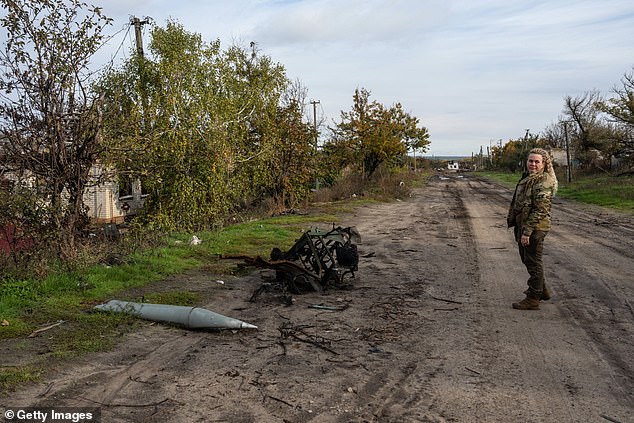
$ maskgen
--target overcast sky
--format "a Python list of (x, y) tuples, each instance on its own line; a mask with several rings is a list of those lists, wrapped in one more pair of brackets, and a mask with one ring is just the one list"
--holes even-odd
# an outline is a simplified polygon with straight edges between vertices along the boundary
[[(371, 98), (387, 106), (399, 101), (409, 113), (419, 118), (431, 135), (430, 155), (469, 155), (498, 142), (522, 137), (527, 129), (537, 134), (560, 116), (565, 95), (575, 96), (595, 89), (607, 95), (634, 66), (634, 0), (196, 0), (94, 0), (89, 2), (103, 7), (105, 14), (115, 20), (110, 32), (115, 33), (127, 27), (130, 17), (151, 17), (157, 25), (165, 26), (167, 18), (177, 20), (190, 32), (200, 33), (207, 42), (219, 38), (225, 48), (236, 42), (244, 46), (254, 40), (263, 54), (284, 65), (291, 80), (299, 79), (308, 89), (308, 99), (321, 101), (316, 112), (331, 126), (339, 119), (341, 110), (349, 111), (355, 88), (365, 88), (371, 92)], [(123, 49), (115, 56), (115, 64), (128, 56), (133, 44), (133, 31), (122, 31), (110, 41), (111, 55), (123, 41)], [(143, 41), (150, 42), (147, 26)]]

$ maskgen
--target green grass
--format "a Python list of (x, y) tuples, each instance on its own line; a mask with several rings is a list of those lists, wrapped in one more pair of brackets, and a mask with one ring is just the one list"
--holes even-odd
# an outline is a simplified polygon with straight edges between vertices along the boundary
[[(569, 199), (585, 203), (611, 208), (622, 211), (634, 213), (634, 176), (631, 175), (618, 177), (605, 174), (598, 175), (576, 176), (569, 184), (566, 180), (559, 179), (559, 185), (558, 196)], [(517, 173), (489, 172), (478, 172), (477, 174), (498, 182), (510, 188), (513, 188), (521, 176)]]
[[(335, 223), (339, 220), (333, 216), (338, 215), (351, 213), (358, 208), (366, 205), (382, 203), (378, 199), (357, 197), (356, 199), (350, 199), (327, 202), (318, 204), (318, 208), (324, 215), (323, 222)], [(332, 215), (331, 219), (327, 218)]]
[(50, 349), (53, 357), (60, 358), (72, 358), (82, 353), (106, 351), (110, 349), (122, 335), (137, 327), (139, 322), (129, 315), (117, 313), (88, 313), (89, 308), (80, 313), (76, 313), (68, 324), (63, 324), (51, 337)]
[[(192, 234), (173, 234), (165, 238), (162, 246), (132, 255), (125, 264), (114, 266), (96, 265), (80, 272), (54, 274), (41, 281), (8, 281), (0, 282), (0, 319), (22, 320), (34, 324), (46, 316), (64, 319), (77, 313), (84, 303), (104, 300), (121, 290), (143, 286), (167, 276), (203, 266), (216, 259), (221, 254), (268, 255), (272, 247), (289, 248), (301, 235), (301, 231), (317, 223), (318, 219), (300, 216), (288, 216), (261, 220), (231, 226), (215, 232), (205, 232), (196, 234), (203, 242), (197, 246), (188, 245)], [(13, 337), (7, 333), (15, 331), (3, 326), (0, 330), (0, 338)], [(25, 325), (21, 324), (18, 333), (24, 333)], [(25, 316), (24, 310), (37, 310)]]
[(569, 184), (562, 184), (559, 194), (563, 197), (586, 203), (594, 204), (624, 211), (634, 212), (634, 175), (617, 177), (606, 175), (598, 175), (598, 176), (578, 178)]
[(41, 367), (31, 366), (19, 366), (21, 367), (0, 368), (0, 392), (10, 390), (14, 387), (29, 382), (35, 382), (39, 381), (44, 371)]
[(513, 189), (519, 180), (521, 175), (519, 173), (501, 172), (484, 171), (476, 172), (476, 175), (485, 177), (492, 180), (497, 182), (505, 186)]

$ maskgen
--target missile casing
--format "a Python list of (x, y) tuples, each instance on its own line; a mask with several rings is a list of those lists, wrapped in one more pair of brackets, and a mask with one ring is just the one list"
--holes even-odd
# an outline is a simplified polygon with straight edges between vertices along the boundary
[(131, 314), (147, 320), (177, 324), (190, 329), (257, 329), (257, 326), (201, 308), (197, 307), (157, 304), (152, 304), (140, 303), (117, 300), (111, 300), (106, 303), (94, 307), (98, 310), (117, 312)]

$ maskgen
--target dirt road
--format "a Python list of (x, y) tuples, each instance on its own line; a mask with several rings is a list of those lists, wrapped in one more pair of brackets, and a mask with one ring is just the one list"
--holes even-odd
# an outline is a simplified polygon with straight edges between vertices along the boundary
[[(255, 304), (247, 301), (266, 275), (258, 270), (247, 277), (224, 278), (225, 285), (215, 284), (216, 276), (200, 272), (180, 276), (156, 285), (204, 290), (212, 294), (207, 308), (258, 325), (259, 331), (193, 332), (149, 323), (143, 329), (125, 337), (116, 351), (87, 357), (72, 366), (60, 368), (45, 382), (0, 399), (3, 406), (101, 406), (103, 422), (492, 422), (634, 422), (634, 218), (556, 199), (553, 209), (554, 226), (545, 243), (546, 277), (555, 295), (537, 311), (513, 311), (511, 302), (522, 298), (527, 275), (519, 259), (511, 233), (504, 224), (511, 191), (469, 176), (438, 176), (407, 201), (363, 207), (345, 223), (357, 227), (362, 236), (360, 269), (351, 289), (296, 295), (294, 304), (286, 306), (273, 294), (261, 296)], [(339, 312), (309, 308), (313, 304), (348, 307)]]

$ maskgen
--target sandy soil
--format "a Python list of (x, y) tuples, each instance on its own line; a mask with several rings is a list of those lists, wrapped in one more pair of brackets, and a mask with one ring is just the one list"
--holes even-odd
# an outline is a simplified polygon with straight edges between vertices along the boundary
[[(258, 325), (259, 331), (196, 332), (149, 323), (126, 337), (113, 352), (86, 356), (72, 365), (57, 367), (46, 381), (0, 398), (1, 406), (100, 406), (103, 422), (588, 422), (634, 422), (634, 224), (632, 216), (556, 200), (553, 209), (554, 227), (545, 242), (546, 277), (555, 295), (537, 311), (513, 311), (511, 302), (522, 298), (527, 276), (517, 254), (511, 231), (504, 226), (510, 190), (469, 176), (454, 175), (437, 176), (408, 201), (362, 207), (346, 224), (356, 226), (364, 240), (358, 247), (362, 256), (352, 289), (296, 295), (291, 306), (284, 305), (274, 293), (261, 295), (254, 304), (247, 299), (269, 274), (257, 270), (245, 277), (223, 277), (225, 285), (216, 284), (218, 276), (200, 272), (175, 277), (156, 285), (154, 289), (176, 286), (209, 292), (208, 309)], [(339, 312), (309, 308), (314, 304), (348, 307)]]

